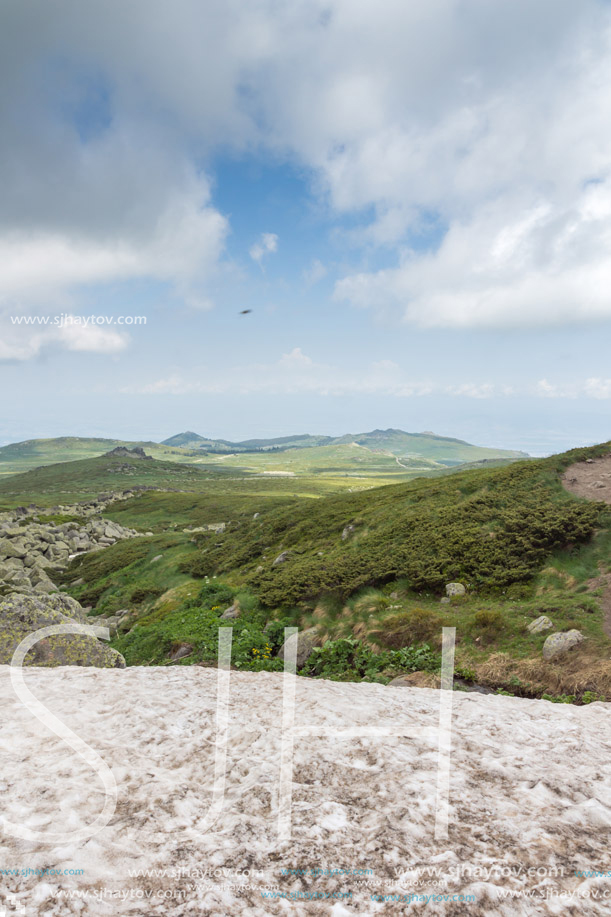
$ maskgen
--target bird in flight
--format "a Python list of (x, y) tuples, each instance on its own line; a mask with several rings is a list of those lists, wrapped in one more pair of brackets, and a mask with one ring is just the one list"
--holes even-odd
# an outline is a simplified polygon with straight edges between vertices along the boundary
[(252, 312), (252, 309), (244, 309), (246, 310), (242, 310), (239, 314), (243, 315), (248, 314)]

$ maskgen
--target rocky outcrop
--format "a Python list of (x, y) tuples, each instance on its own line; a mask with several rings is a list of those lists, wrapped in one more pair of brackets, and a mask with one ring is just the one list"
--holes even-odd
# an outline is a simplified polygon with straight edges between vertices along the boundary
[(0, 514), (0, 595), (15, 592), (27, 594), (48, 594), (58, 589), (53, 580), (53, 572), (64, 569), (71, 558), (79, 554), (104, 548), (126, 538), (136, 537), (139, 533), (107, 520), (92, 517), (88, 514), (81, 521), (72, 521), (59, 524), (40, 523), (38, 515), (28, 510), (25, 515), (17, 512)]
[[(24, 638), (44, 627), (66, 624), (98, 624), (96, 620), (87, 619), (84, 610), (76, 600), (66, 595), (28, 595), (13, 593), (0, 599), (0, 665), (10, 664), (15, 650)], [(67, 633), (49, 635), (38, 641), (28, 652), (25, 658), (25, 665), (54, 667), (71, 665), (120, 668), (125, 667), (125, 661), (119, 653), (106, 645), (92, 635)]]
[(120, 446), (104, 454), (104, 457), (122, 457), (139, 460), (152, 460), (152, 457), (147, 455), (142, 447), (135, 447), (131, 448)]

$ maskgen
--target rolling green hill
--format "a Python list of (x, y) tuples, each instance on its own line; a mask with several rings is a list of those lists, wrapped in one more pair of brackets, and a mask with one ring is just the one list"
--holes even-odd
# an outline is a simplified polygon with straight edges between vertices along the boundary
[(61, 437), (48, 439), (37, 439), (11, 444), (0, 448), (0, 480), (6, 475), (19, 473), (47, 465), (96, 457), (122, 446), (127, 448), (140, 447), (155, 458), (180, 462), (193, 461), (193, 457), (184, 450), (152, 442), (138, 441), (127, 441), (112, 439), (72, 437)]
[(220, 480), (230, 477), (235, 478), (241, 476), (239, 471), (201, 465), (191, 465), (148, 459), (133, 459), (120, 456), (103, 455), (98, 457), (59, 463), (34, 469), (0, 479), (0, 505), (11, 506), (27, 502), (44, 504), (76, 502), (94, 497), (103, 492), (125, 490), (130, 488), (146, 486), (172, 491), (199, 491), (211, 488)]
[(388, 452), (399, 457), (420, 458), (446, 465), (452, 465), (489, 459), (509, 459), (526, 457), (525, 453), (513, 450), (506, 450), (475, 446), (462, 440), (441, 436), (431, 433), (407, 433), (401, 430), (389, 429), (387, 430), (375, 430), (368, 433), (344, 436), (334, 440), (335, 444), (354, 442), (371, 450)]

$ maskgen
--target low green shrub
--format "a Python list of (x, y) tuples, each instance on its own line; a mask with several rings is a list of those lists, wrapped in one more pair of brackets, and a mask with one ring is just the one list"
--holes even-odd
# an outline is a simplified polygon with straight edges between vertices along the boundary
[(498, 633), (503, 629), (504, 623), (502, 613), (497, 609), (481, 609), (475, 613), (474, 618), (475, 625), (479, 628)]
[(408, 611), (400, 612), (386, 617), (371, 635), (376, 641), (391, 649), (396, 649), (418, 643), (427, 642), (438, 642), (441, 638), (445, 618), (433, 609), (417, 607)]
[(371, 647), (352, 638), (343, 638), (325, 643), (322, 647), (315, 649), (302, 668), (299, 674), (336, 680), (349, 681), (368, 679), (387, 681), (389, 672), (433, 671), (439, 667), (439, 658), (428, 645), (405, 647), (399, 650), (391, 650), (375, 654)]
[(131, 602), (138, 604), (145, 602), (158, 597), (164, 593), (164, 589), (151, 582), (140, 582), (136, 588), (132, 590), (129, 597)]

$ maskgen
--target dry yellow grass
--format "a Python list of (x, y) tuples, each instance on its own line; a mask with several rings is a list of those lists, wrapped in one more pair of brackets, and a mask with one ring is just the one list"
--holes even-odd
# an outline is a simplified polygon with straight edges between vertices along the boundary
[(481, 683), (498, 688), (512, 686), (511, 679), (517, 677), (523, 685), (529, 683), (529, 689), (539, 693), (562, 694), (580, 694), (586, 691), (592, 691), (611, 699), (611, 659), (602, 660), (582, 646), (565, 655), (557, 662), (545, 662), (539, 657), (517, 660), (504, 653), (493, 654), (484, 662), (475, 667), (477, 679)]

